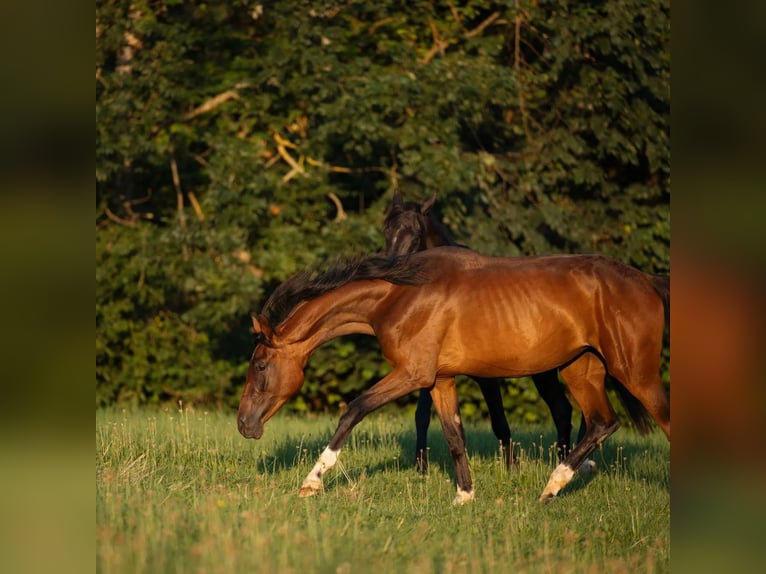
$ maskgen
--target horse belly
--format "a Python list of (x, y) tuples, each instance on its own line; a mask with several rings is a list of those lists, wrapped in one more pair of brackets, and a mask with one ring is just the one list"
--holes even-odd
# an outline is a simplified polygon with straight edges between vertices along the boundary
[(565, 353), (557, 352), (553, 353), (546, 349), (533, 349), (527, 352), (523, 349), (509, 349), (503, 352), (487, 352), (472, 342), (456, 351), (445, 351), (440, 357), (438, 372), (445, 375), (453, 375), (462, 374), (489, 378), (502, 377), (515, 377), (526, 376), (546, 371), (558, 367), (574, 358), (584, 350), (586, 346), (570, 350)]
[(440, 372), (452, 371), (456, 374), (462, 374), (486, 377), (513, 377), (530, 375), (558, 367), (574, 358), (589, 346), (582, 329), (558, 317), (549, 317), (544, 314), (521, 322), (510, 320), (504, 320), (496, 315), (489, 319), (481, 320), (482, 313), (478, 309), (469, 320), (458, 322), (459, 327), (446, 337), (440, 355)]

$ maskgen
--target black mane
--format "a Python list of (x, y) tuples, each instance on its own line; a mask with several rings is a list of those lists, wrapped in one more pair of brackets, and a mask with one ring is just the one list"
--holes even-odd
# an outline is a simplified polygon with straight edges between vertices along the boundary
[(354, 281), (379, 279), (398, 285), (419, 285), (427, 280), (419, 264), (411, 263), (409, 254), (404, 256), (392, 257), (377, 256), (338, 261), (325, 271), (309, 270), (299, 272), (286, 280), (277, 287), (265, 303), (261, 314), (273, 329), (285, 321), (299, 303), (314, 299), (332, 290)]

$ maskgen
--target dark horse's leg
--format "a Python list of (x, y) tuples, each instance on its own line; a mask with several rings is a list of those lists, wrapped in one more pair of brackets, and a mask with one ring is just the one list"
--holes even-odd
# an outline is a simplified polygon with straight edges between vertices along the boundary
[(454, 463), (457, 486), (457, 493), (453, 503), (462, 504), (473, 500), (474, 493), (470, 471), (467, 459), (464, 431), (460, 417), (456, 387), (454, 378), (438, 379), (431, 392), (435, 408), (439, 416), (446, 441)]
[(415, 465), (418, 471), (426, 474), (428, 467), (427, 435), (431, 417), (432, 406), (433, 402), (429, 390), (425, 389), (421, 389), (418, 399), (415, 415), (416, 437), (416, 444)]
[(585, 435), (586, 431), (586, 424), (584, 415), (581, 419), (581, 422), (580, 427), (578, 432), (577, 443), (581, 442), (583, 439)]
[[(563, 461), (570, 451), (572, 406), (566, 396), (564, 388), (559, 381), (556, 369), (533, 375), (532, 379), (540, 395), (550, 410), (557, 432), (557, 448), (559, 461)], [(581, 441), (584, 430), (584, 422), (581, 428), (581, 435), (577, 442)]]
[(475, 377), (476, 381), (479, 385), (485, 400), (488, 407), (492, 429), (499, 442), (504, 461), (506, 468), (510, 468), (513, 457), (511, 446), (511, 432), (504, 411), (500, 389), (501, 379), (490, 379)]
[[(479, 386), (488, 407), (492, 429), (499, 442), (506, 467), (510, 467), (512, 461), (511, 442), (511, 433), (509, 425), (505, 416), (500, 389), (500, 380), (481, 378), (475, 378)], [(415, 464), (418, 471), (425, 473), (428, 467), (427, 436), (433, 401), (431, 395), (428, 390), (422, 389), (419, 395), (415, 414), (416, 434), (416, 447)]]

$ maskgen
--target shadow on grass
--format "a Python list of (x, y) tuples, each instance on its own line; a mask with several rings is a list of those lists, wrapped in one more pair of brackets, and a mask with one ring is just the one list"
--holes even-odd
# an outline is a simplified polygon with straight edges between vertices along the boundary
[[(603, 445), (595, 450), (589, 457), (596, 465), (596, 470), (591, 472), (578, 472), (562, 494), (578, 492), (602, 473), (624, 473), (636, 480), (643, 481), (669, 489), (669, 474), (659, 468), (655, 458), (666, 465), (669, 461), (669, 454), (664, 437), (658, 428), (651, 432), (658, 434), (658, 440), (648, 441), (632, 429), (622, 429), (607, 439)], [(539, 461), (552, 472), (558, 463), (555, 445), (556, 435), (554, 431), (536, 428), (516, 430), (512, 436), (512, 446), (515, 458), (530, 461)], [(472, 460), (501, 463), (501, 455), (497, 438), (489, 428), (470, 428), (466, 430), (467, 449)], [(443, 436), (438, 429), (429, 434), (429, 463), (432, 467), (437, 466), (454, 479), (454, 467)], [(408, 466), (414, 467), (415, 435), (413, 431), (400, 435), (399, 442), (403, 460), (408, 461)], [(513, 466), (509, 472), (515, 472)]]
[[(608, 439), (604, 445), (589, 456), (597, 464), (597, 470), (591, 473), (579, 472), (561, 495), (572, 494), (584, 488), (596, 477), (605, 472), (625, 472), (637, 479), (670, 487), (666, 474), (652, 470), (651, 466), (641, 462), (643, 456), (650, 451), (660, 452), (663, 447), (656, 442), (647, 443), (634, 432), (623, 429)], [(288, 436), (262, 456), (259, 464), (268, 468), (288, 470), (304, 465), (310, 468), (327, 445), (332, 433), (323, 430), (306, 437)], [(558, 463), (555, 448), (555, 431), (541, 428), (516, 430), (512, 437), (515, 456), (527, 461), (540, 461), (552, 471)], [(396, 433), (393, 437), (399, 453), (394, 463), (389, 457), (372, 464), (368, 463), (360, 468), (347, 467), (344, 471), (351, 479), (356, 480), (363, 474), (370, 475), (394, 470), (406, 472), (415, 472), (415, 455), (416, 435), (414, 427)], [(500, 463), (501, 457), (498, 441), (490, 429), (469, 425), (466, 431), (467, 449), (472, 460), (493, 461)], [(429, 431), (429, 464), (431, 469), (437, 468), (448, 475), (454, 482), (454, 466), (438, 422)], [(330, 490), (336, 487), (338, 483), (324, 485)]]

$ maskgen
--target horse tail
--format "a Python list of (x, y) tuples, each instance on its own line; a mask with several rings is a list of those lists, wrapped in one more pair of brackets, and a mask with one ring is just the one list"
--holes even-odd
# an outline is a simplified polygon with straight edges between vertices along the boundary
[(610, 377), (613, 384), (613, 387), (627, 413), (635, 425), (640, 434), (647, 434), (652, 428), (651, 424), (652, 418), (640, 401), (636, 398), (617, 380)]
[(670, 319), (670, 277), (666, 275), (652, 275), (650, 279), (652, 286), (662, 301), (664, 309), (666, 325), (669, 325)]

